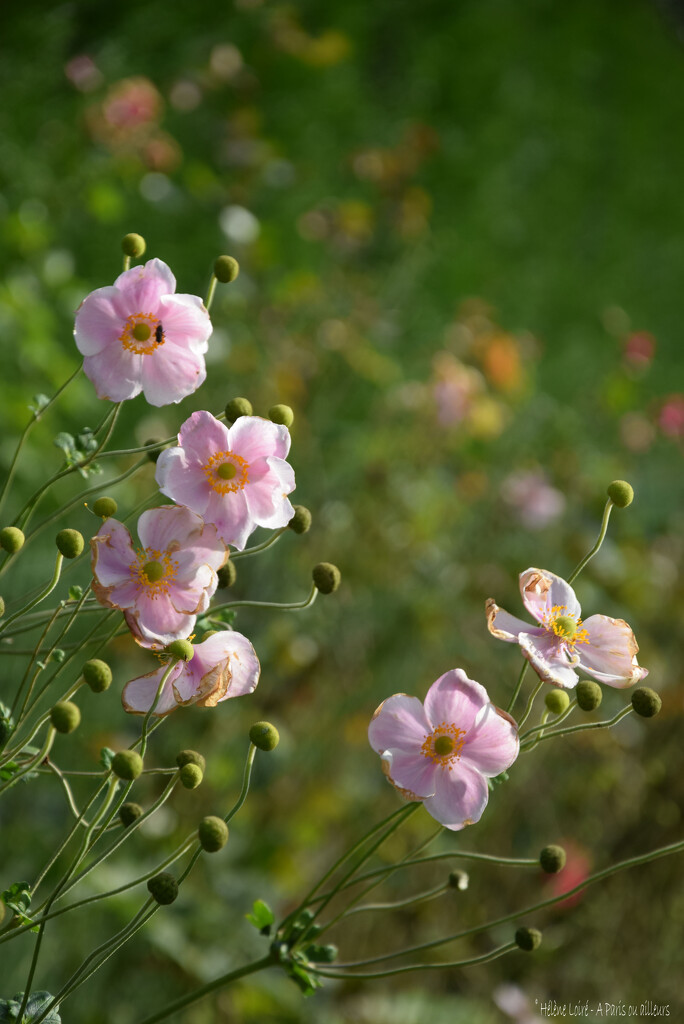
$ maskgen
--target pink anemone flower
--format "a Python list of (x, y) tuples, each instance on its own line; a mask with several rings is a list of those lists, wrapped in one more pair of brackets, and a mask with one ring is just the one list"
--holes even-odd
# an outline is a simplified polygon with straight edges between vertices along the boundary
[(204, 524), (200, 516), (181, 506), (162, 506), (142, 513), (138, 522), (138, 532), (142, 547), (135, 551), (129, 532), (123, 524), (112, 518), (106, 520), (91, 541), (94, 594), (101, 604), (122, 610), (127, 623), (137, 641), (144, 647), (164, 646), (176, 639), (186, 639), (194, 627), (197, 614), (206, 610), (217, 586), (217, 571), (227, 559), (227, 550), (213, 526)]
[(157, 258), (121, 273), (113, 285), (96, 289), (85, 298), (76, 313), (74, 333), (76, 345), (84, 357), (84, 371), (93, 384), (99, 398), (117, 402), (135, 397), (142, 390), (147, 401), (154, 406), (176, 403), (196, 390), (206, 378), (204, 357), (212, 330), (209, 315), (201, 299), (194, 295), (175, 294), (176, 280), (168, 266)]
[(525, 607), (539, 624), (535, 626), (516, 618), (498, 607), (492, 598), (485, 603), (489, 631), (497, 638), (519, 644), (522, 652), (542, 680), (558, 687), (575, 688), (579, 678), (575, 668), (603, 683), (619, 688), (628, 687), (647, 676), (648, 670), (639, 666), (637, 660), (638, 647), (633, 631), (625, 621), (597, 614), (583, 621), (580, 617), (581, 607), (571, 586), (561, 578), (546, 570), (531, 568), (520, 574), (520, 590)]
[[(152, 715), (165, 716), (179, 706), (193, 704), (204, 707), (213, 707), (224, 700), (253, 692), (259, 680), (260, 665), (252, 644), (240, 633), (229, 630), (221, 630), (195, 646), (190, 661), (176, 663), (170, 674)], [(164, 673), (168, 666), (163, 665), (154, 671), (132, 680), (123, 688), (122, 701), (125, 710), (131, 713), (146, 714), (153, 704)]]
[(275, 529), (286, 526), (295, 512), (287, 496), (295, 487), (294, 471), (285, 460), (291, 446), (288, 428), (256, 416), (241, 416), (228, 428), (207, 411), (196, 411), (182, 426), (178, 435), (179, 446), (164, 450), (157, 461), (156, 479), (162, 493), (196, 511), (208, 522), (214, 524), (225, 543), (243, 551), (248, 538), (257, 526)]
[(462, 669), (446, 672), (430, 687), (423, 705), (417, 697), (400, 694), (389, 697), (376, 711), (368, 729), (369, 743), (382, 757), (384, 772), (392, 784), (407, 800), (421, 800), (429, 814), (447, 828), (456, 831), (479, 820), (488, 802), (488, 778), (497, 776), (512, 765), (520, 752), (517, 725), (509, 715), (492, 704), (484, 687), (468, 678)]

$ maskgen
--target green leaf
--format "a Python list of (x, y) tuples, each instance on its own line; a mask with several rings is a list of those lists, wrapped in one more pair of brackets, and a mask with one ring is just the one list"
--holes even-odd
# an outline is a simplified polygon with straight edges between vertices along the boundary
[(253, 905), (252, 912), (245, 915), (247, 920), (258, 930), (265, 935), (269, 934), (270, 926), (275, 922), (275, 916), (271, 908), (264, 901), (257, 899)]
[(309, 996), (313, 994), (317, 988), (322, 987), (322, 982), (316, 976), (311, 974), (307, 971), (299, 964), (292, 962), (288, 970), (288, 974), (297, 985), (305, 996)]
[(69, 589), (69, 600), (76, 601), (80, 600), (83, 595), (83, 588), (78, 585), (72, 585)]
[(19, 764), (15, 761), (9, 761), (0, 768), (0, 780), (7, 781), (11, 779), (19, 768)]
[(27, 881), (14, 882), (8, 889), (2, 891), (2, 899), (6, 906), (13, 910), (17, 914), (24, 916), (30, 907), (31, 899), (31, 892), (30, 885)]
[(33, 396), (33, 402), (28, 405), (29, 410), (33, 412), (36, 419), (38, 418), (45, 407), (49, 404), (50, 400), (45, 394), (40, 393)]
[[(28, 1000), (21, 1024), (29, 1024), (38, 1019), (43, 1011), (52, 1001), (53, 997), (49, 992), (41, 991), (31, 995)], [(0, 1000), (0, 1024), (7, 1022), (19, 1022), (19, 1013), (24, 993), (20, 991), (10, 1000)], [(43, 1019), (44, 1024), (62, 1024), (61, 1018), (58, 1012), (60, 1006), (56, 1005)]]
[(103, 747), (100, 752), (100, 757), (99, 762), (105, 770), (111, 770), (112, 761), (115, 755), (115, 751), (107, 747)]

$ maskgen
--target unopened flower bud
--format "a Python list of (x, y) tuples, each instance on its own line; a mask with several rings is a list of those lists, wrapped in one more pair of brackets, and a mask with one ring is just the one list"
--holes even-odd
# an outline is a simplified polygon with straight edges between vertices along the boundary
[(118, 778), (129, 781), (137, 779), (140, 775), (143, 769), (143, 759), (136, 751), (130, 750), (122, 750), (114, 755), (111, 766), (114, 773)]
[(207, 852), (216, 852), (222, 849), (225, 845), (228, 839), (229, 831), (228, 827), (223, 819), (217, 816), (210, 815), (203, 818), (198, 827), (198, 838), (203, 849)]
[(118, 509), (118, 505), (115, 499), (107, 496), (102, 496), (93, 503), (92, 509), (95, 514), (103, 518), (107, 518), (115, 515)]
[(624, 508), (628, 506), (632, 503), (634, 496), (634, 492), (632, 487), (627, 481), (621, 480), (615, 480), (609, 484), (607, 491), (608, 497), (614, 505), (620, 508)]
[(72, 559), (77, 557), (83, 552), (85, 544), (83, 536), (80, 532), (74, 529), (63, 529), (56, 535), (56, 544), (58, 549), (65, 558)]
[(256, 723), (250, 728), (249, 735), (250, 740), (254, 746), (263, 751), (272, 751), (279, 744), (279, 733), (275, 726), (268, 722), (261, 721)]
[(515, 934), (515, 942), (520, 949), (526, 951), (534, 951), (540, 946), (542, 939), (542, 932), (534, 928), (520, 927)]
[(162, 450), (161, 446), (162, 442), (158, 439), (154, 438), (145, 442), (144, 447), (147, 447), (151, 445), (157, 445), (157, 448), (151, 448), (145, 453), (147, 458), (153, 463), (157, 463)]
[(239, 266), (238, 262), (234, 257), (227, 255), (221, 255), (216, 260), (214, 266), (214, 274), (218, 281), (222, 283), (231, 283), (236, 279), (239, 273)]
[(319, 592), (323, 594), (329, 594), (337, 590), (341, 581), (341, 574), (339, 569), (334, 564), (323, 562), (315, 566), (312, 573), (314, 583)]
[(176, 759), (176, 763), (179, 768), (183, 768), (185, 765), (192, 764), (198, 766), (203, 773), (206, 769), (206, 760), (202, 754), (192, 749), (184, 749), (177, 754)]
[(98, 693), (106, 691), (109, 687), (112, 681), (112, 673), (108, 664), (104, 661), (100, 659), (92, 659), (83, 664), (82, 674), (85, 681), (93, 692)]
[(289, 428), (292, 424), (294, 420), (294, 414), (292, 408), (284, 404), (276, 404), (269, 409), (268, 415), (270, 420), (277, 424), (283, 425)]
[(541, 850), (539, 860), (542, 870), (549, 874), (555, 874), (561, 871), (564, 867), (566, 863), (566, 853), (563, 847), (556, 845), (548, 845)]
[(25, 536), (22, 530), (16, 527), (9, 526), (0, 530), (0, 545), (8, 554), (14, 554), (20, 550), (25, 541)]
[(454, 870), (449, 873), (448, 882), (449, 887), (464, 891), (468, 888), (469, 882), (469, 877), (466, 871), (460, 870)]
[(235, 566), (232, 560), (229, 559), (224, 565), (217, 570), (218, 583), (217, 585), (218, 589), (225, 589), (233, 586), (237, 578), (237, 574)]
[(290, 529), (297, 534), (304, 534), (310, 529), (312, 521), (311, 512), (305, 506), (299, 505), (294, 506), (294, 515), (287, 524)]
[(602, 690), (598, 683), (591, 680), (581, 680), (577, 685), (575, 693), (578, 705), (581, 710), (589, 712), (598, 708), (602, 701)]
[(53, 726), (59, 733), (66, 734), (73, 732), (79, 726), (81, 719), (81, 713), (77, 705), (70, 701), (60, 701), (53, 706), (50, 713), (50, 719)]
[(558, 715), (565, 711), (569, 705), (570, 701), (567, 691), (560, 689), (554, 689), (546, 693), (545, 698), (545, 704), (548, 710), (552, 713)]
[(253, 408), (251, 402), (247, 399), (243, 397), (235, 397), (226, 404), (225, 411), (225, 416), (228, 423), (232, 423), (242, 416), (251, 416), (253, 413)]
[(169, 905), (174, 902), (178, 895), (178, 885), (177, 881), (173, 875), (167, 872), (162, 872), (147, 881), (147, 888), (150, 894), (159, 905)]
[(646, 687), (639, 687), (632, 692), (631, 701), (634, 711), (642, 717), (650, 718), (658, 714), (662, 706), (662, 702), (660, 697), (653, 689)]
[(132, 802), (125, 802), (120, 808), (118, 814), (120, 821), (125, 827), (129, 826), (142, 816), (144, 812), (142, 807), (138, 803)]
[(191, 661), (194, 651), (193, 644), (188, 640), (176, 640), (168, 644), (164, 649), (165, 653), (185, 662)]
[(128, 233), (122, 240), (122, 247), (123, 253), (127, 256), (137, 258), (141, 257), (145, 253), (146, 247), (146, 243), (144, 238), (140, 235), (136, 233)]
[(203, 771), (198, 765), (190, 763), (180, 768), (179, 775), (180, 781), (184, 788), (191, 790), (197, 789), (203, 780)]

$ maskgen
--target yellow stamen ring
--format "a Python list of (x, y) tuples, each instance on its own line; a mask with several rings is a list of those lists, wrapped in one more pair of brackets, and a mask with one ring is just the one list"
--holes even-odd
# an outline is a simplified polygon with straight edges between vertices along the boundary
[(438, 765), (451, 771), (455, 763), (459, 760), (465, 740), (466, 730), (459, 729), (452, 723), (442, 722), (435, 729), (431, 735), (426, 736), (421, 748), (421, 753)]
[(157, 341), (156, 331), (160, 321), (157, 317), (151, 314), (139, 312), (139, 313), (129, 315), (125, 323), (123, 331), (119, 338), (122, 343), (123, 348), (136, 354), (146, 355), (155, 352), (166, 340), (162, 331), (160, 341)]
[(130, 565), (130, 573), (133, 580), (150, 597), (155, 598), (161, 594), (167, 593), (170, 585), (176, 577), (179, 563), (172, 559), (168, 553), (148, 548), (137, 551), (137, 561)]
[(243, 489), (245, 485), (249, 483), (249, 465), (246, 460), (232, 452), (225, 451), (214, 454), (203, 467), (207, 479), (212, 488), (218, 493), (223, 495)]
[(568, 612), (567, 606), (553, 606), (548, 614), (543, 617), (542, 624), (564, 642), (573, 647), (579, 643), (588, 643), (588, 631), (582, 627), (582, 620), (573, 614)]

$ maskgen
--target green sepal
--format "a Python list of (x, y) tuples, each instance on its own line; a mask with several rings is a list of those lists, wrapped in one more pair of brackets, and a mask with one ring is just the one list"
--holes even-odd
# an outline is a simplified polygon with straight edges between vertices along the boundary
[(271, 908), (263, 900), (257, 899), (253, 905), (252, 912), (245, 915), (247, 920), (263, 935), (269, 935), (271, 926), (275, 921), (275, 916)]

